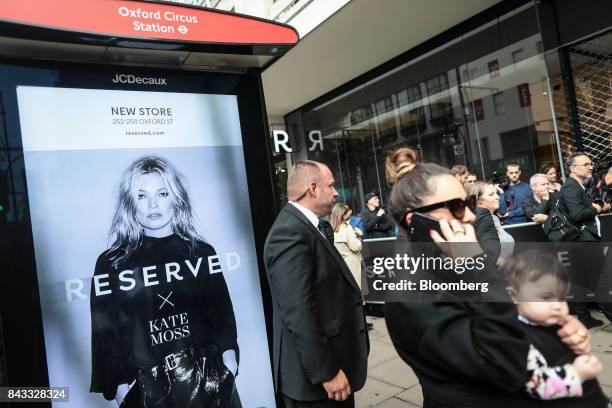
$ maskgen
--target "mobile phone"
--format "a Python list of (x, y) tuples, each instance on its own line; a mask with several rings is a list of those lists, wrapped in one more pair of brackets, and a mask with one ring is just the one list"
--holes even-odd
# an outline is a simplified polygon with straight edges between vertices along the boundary
[(410, 240), (414, 242), (434, 242), (430, 236), (429, 231), (434, 230), (438, 232), (443, 237), (438, 219), (435, 218), (428, 215), (417, 212), (414, 212), (409, 226)]

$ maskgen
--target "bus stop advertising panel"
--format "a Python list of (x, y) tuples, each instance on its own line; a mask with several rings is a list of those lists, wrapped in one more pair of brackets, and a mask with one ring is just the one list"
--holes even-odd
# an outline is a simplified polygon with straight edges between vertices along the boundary
[(260, 72), (297, 42), (297, 32), (288, 26), (239, 15), (167, 3), (111, 0), (6, 2), (0, 5), (0, 43), (1, 169), (8, 186), (0, 227), (3, 265), (2, 298), (2, 338), (8, 374), (5, 386), (68, 387), (68, 402), (57, 394), (51, 405), (66, 407), (111, 407), (136, 401), (147, 406), (220, 406), (275, 407), (267, 329), (269, 298), (260, 259), (265, 233), (274, 216), (274, 194)]

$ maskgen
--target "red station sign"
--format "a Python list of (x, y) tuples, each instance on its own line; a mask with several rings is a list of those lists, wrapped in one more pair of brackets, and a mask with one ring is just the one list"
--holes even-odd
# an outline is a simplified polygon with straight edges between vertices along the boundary
[(139, 1), (119, 0), (19, 0), (0, 2), (0, 20), (16, 23), (49, 28), (133, 38), (140, 38), (226, 44), (265, 44), (292, 45), (298, 41), (298, 33), (290, 27), (276, 23), (233, 14), (182, 6)]

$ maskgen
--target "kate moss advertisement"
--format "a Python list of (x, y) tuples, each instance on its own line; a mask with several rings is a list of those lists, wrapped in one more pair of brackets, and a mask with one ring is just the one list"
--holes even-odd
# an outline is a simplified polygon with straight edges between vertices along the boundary
[(246, 177), (236, 96), (219, 95), (19, 86), (17, 90), (50, 385), (69, 387), (70, 400), (61, 407), (271, 407), (275, 405)]

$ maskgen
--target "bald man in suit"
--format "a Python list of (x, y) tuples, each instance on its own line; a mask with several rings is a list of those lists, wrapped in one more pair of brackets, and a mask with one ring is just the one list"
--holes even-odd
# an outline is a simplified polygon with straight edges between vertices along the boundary
[(268, 235), (264, 250), (264, 261), (273, 299), (273, 370), (276, 391), (280, 393), (286, 408), (303, 407), (354, 407), (354, 392), (362, 388), (366, 380), (369, 343), (362, 296), (357, 283), (340, 255), (323, 233), (319, 218), (329, 215), (338, 195), (332, 173), (324, 164), (312, 161), (300, 161), (294, 165), (288, 179), (288, 203), (280, 212)]

